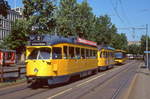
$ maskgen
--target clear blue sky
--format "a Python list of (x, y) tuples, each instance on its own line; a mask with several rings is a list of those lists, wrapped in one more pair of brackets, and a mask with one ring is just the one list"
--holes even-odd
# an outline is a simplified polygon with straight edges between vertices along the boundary
[[(116, 25), (118, 29), (118, 33), (126, 33), (129, 42), (130, 41), (136, 41), (140, 40), (141, 35), (146, 33), (145, 32), (144, 28), (143, 30), (136, 29), (133, 37), (133, 30), (130, 28), (135, 27), (145, 27), (146, 23), (147, 24), (149, 25), (149, 30), (150, 32), (150, 0), (86, 0), (90, 3), (89, 4), (93, 9), (94, 14), (97, 16), (108, 14), (111, 18), (112, 23)], [(7, 0), (11, 8), (23, 6), (22, 1), (23, 0)], [(84, 0), (77, 0), (78, 2), (82, 2)], [(123, 28), (129, 28), (127, 29), (121, 29)], [(150, 33), (147, 34), (150, 35)]]

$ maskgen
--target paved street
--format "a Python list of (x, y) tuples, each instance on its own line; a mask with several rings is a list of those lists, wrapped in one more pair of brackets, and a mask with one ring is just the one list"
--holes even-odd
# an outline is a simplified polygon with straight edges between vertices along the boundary
[(139, 68), (143, 63), (139, 61), (134, 60), (132, 61), (128, 61), (125, 65), (117, 66), (113, 66), (115, 67), (111, 69), (103, 72), (99, 72), (98, 74), (73, 82), (65, 85), (58, 86), (51, 88), (46, 87), (42, 88), (34, 89), (29, 88), (27, 84), (23, 84), (12, 87), (11, 87), (0, 89), (0, 98), (7, 99), (93, 99), (120, 99), (127, 98), (130, 96), (129, 89), (131, 89), (131, 86), (130, 86)]
[(149, 70), (144, 68), (140, 68), (137, 72), (136, 77), (135, 75), (135, 80), (131, 83), (133, 83), (133, 87), (132, 85), (131, 87), (130, 93), (128, 97), (130, 99), (150, 99), (150, 86), (149, 88), (150, 82), (150, 71)]

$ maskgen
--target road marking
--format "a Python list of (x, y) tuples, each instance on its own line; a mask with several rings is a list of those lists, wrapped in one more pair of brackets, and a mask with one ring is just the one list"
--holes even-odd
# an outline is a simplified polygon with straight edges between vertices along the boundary
[(90, 82), (96, 79), (105, 75), (106, 73), (103, 74), (98, 76), (89, 80), (87, 80), (87, 81), (77, 85), (75, 86), (78, 87), (85, 84)]
[(74, 88), (70, 88), (68, 89), (67, 89), (54, 95), (50, 97), (46, 98), (48, 99), (51, 99), (58, 96), (67, 92), (73, 89)]

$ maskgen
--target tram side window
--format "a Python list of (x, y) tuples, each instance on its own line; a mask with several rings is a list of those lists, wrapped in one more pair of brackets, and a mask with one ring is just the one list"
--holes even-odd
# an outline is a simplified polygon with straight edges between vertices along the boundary
[(93, 55), (93, 51), (91, 50), (90, 50), (90, 57), (91, 59)]
[(112, 52), (110, 52), (110, 56), (112, 59)]
[(53, 54), (52, 52), (53, 57), (51, 58), (56, 59), (62, 59), (61, 48), (59, 47), (53, 47)]
[(80, 52), (80, 48), (76, 48), (76, 57), (74, 58), (79, 59), (81, 58)]
[(109, 57), (110, 59), (111, 57), (111, 52), (108, 53)]
[(86, 57), (88, 60), (89, 56), (89, 51), (90, 50), (86, 49)]
[(107, 54), (108, 53), (104, 52), (104, 58), (107, 58)]
[(103, 58), (103, 52), (100, 52), (100, 58)]
[(68, 58), (67, 47), (68, 46), (64, 46), (64, 59), (67, 59)]
[(96, 51), (94, 49), (93, 54), (94, 58), (98, 57), (97, 56)]
[(74, 47), (69, 47), (69, 58), (71, 59), (75, 58)]
[(107, 57), (108, 59), (109, 57), (109, 53), (108, 51), (106, 55)]
[(82, 59), (85, 59), (85, 49), (82, 48), (81, 51), (81, 55)]

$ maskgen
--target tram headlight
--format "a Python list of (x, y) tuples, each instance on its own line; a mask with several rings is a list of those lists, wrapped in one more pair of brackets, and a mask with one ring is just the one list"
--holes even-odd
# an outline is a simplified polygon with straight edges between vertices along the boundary
[(38, 69), (36, 68), (35, 67), (34, 72), (38, 72)]

